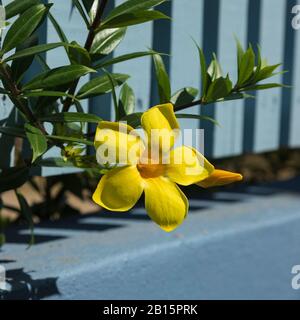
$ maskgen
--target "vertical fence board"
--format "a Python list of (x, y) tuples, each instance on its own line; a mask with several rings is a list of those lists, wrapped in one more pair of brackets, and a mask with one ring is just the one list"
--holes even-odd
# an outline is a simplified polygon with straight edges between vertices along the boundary
[(290, 138), (289, 145), (292, 147), (300, 147), (300, 58), (299, 60), (300, 54), (300, 30), (295, 31), (295, 55), (294, 74), (292, 94), (292, 106), (290, 122)]
[[(202, 31), (203, 13), (204, 1), (200, 0), (177, 0), (173, 2), (172, 13), (173, 22), (171, 36), (171, 68), (170, 72), (171, 80), (172, 93), (174, 93), (178, 90), (185, 87), (194, 87), (200, 91), (201, 83), (201, 77), (199, 56), (198, 51), (193, 41), (193, 38), (200, 46), (202, 42)], [(182, 129), (199, 129), (199, 121), (192, 119), (180, 119), (180, 124)], [(196, 106), (182, 111), (182, 113), (196, 114), (200, 114), (200, 106)]]
[[(212, 53), (218, 54), (218, 43), (220, 8), (220, 0), (205, 0), (204, 3), (203, 28), (203, 49), (207, 62), (211, 61), (212, 57)], [(208, 121), (201, 121), (200, 124), (201, 128), (204, 129), (205, 139), (205, 153), (207, 157), (213, 157), (215, 132), (215, 125)], [(201, 115), (208, 116), (214, 118), (215, 116), (215, 104), (211, 104), (201, 108)]]
[[(254, 147), (254, 151), (259, 152), (277, 149), (279, 145), (280, 130), (281, 96), (282, 89), (272, 89), (272, 91), (260, 91), (257, 95), (255, 124)], [(262, 8), (260, 42), (263, 56), (268, 58), (270, 63), (275, 63), (282, 62), (284, 59), (283, 55), (284, 51), (284, 37), (285, 15), (285, 2), (281, 0), (262, 0)], [(277, 76), (272, 78), (272, 82), (282, 82), (282, 76)]]
[[(218, 57), (223, 68), (224, 75), (225, 74), (229, 73), (231, 78), (235, 82), (237, 79), (237, 67), (236, 46), (234, 36), (235, 36), (239, 39), (243, 46), (245, 46), (247, 42), (247, 16), (248, 0), (221, 0), (219, 34), (219, 52)], [(221, 127), (215, 127), (214, 154), (215, 158), (241, 154), (242, 150), (244, 106), (244, 101), (240, 100), (237, 100), (216, 104), (215, 110), (216, 120), (220, 123)]]
[[(130, 74), (131, 78), (127, 82), (134, 90), (136, 97), (136, 111), (140, 112), (147, 109), (149, 106), (149, 99), (151, 83), (151, 57), (143, 57), (137, 59), (131, 60), (118, 64), (113, 67), (113, 72)], [(124, 40), (118, 48), (114, 52), (114, 56), (117, 56), (138, 51), (147, 51), (152, 45), (152, 23), (147, 23), (145, 24), (129, 27)], [(116, 0), (116, 5), (122, 4), (123, 0)], [(114, 115), (114, 111), (112, 111), (112, 116)]]
[[(52, 7), (51, 11), (53, 15), (60, 25), (64, 31), (69, 41), (73, 41), (74, 40), (83, 46), (87, 36), (87, 30), (85, 25), (79, 13), (75, 7), (72, 11), (71, 1), (53, 0), (55, 1), (50, 1), (55, 4)], [(66, 54), (64, 48), (59, 48), (54, 50), (47, 53), (47, 62), (50, 67), (56, 67), (65, 65), (70, 64)], [(51, 175), (55, 174), (70, 173), (78, 170), (71, 168), (72, 169), (64, 168), (43, 168), (42, 172), (43, 176)], [(49, 43), (56, 42), (60, 41), (58, 36), (51, 22), (49, 21), (47, 31), (47, 42)], [(47, 154), (46, 156), (51, 156), (51, 157), (60, 155), (60, 149), (56, 148), (52, 148)], [(83, 108), (86, 112), (88, 109), (88, 101), (84, 100), (82, 103)], [(88, 80), (89, 76), (83, 77), (80, 82), (78, 87), (83, 84)]]

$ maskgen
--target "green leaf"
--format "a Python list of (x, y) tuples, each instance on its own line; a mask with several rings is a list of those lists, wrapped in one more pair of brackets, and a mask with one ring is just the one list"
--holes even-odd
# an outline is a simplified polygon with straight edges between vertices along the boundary
[(74, 112), (62, 112), (64, 113), (53, 114), (44, 116), (39, 118), (39, 120), (46, 122), (81, 122), (98, 123), (102, 121), (103, 120), (99, 117), (93, 114)]
[(113, 28), (111, 29), (106, 29), (98, 32), (95, 37), (92, 44), (90, 52), (93, 55), (107, 55), (113, 51), (120, 43), (123, 39), (126, 33), (126, 28)]
[(0, 193), (10, 190), (15, 189), (20, 187), (28, 180), (29, 176), (29, 168), (25, 166), (21, 166), (23, 167), (14, 167), (7, 169), (2, 169), (0, 173)]
[[(11, 67), (11, 71), (13, 79), (18, 83), (21, 81), (25, 73), (29, 68), (34, 60), (34, 56), (30, 56), (19, 59), (12, 61)], [(18, 52), (30, 47), (35, 46), (38, 44), (38, 39), (37, 35), (33, 34), (20, 45), (16, 48), (16, 52)]]
[(18, 59), (34, 55), (44, 52), (49, 51), (58, 47), (67, 45), (67, 44), (59, 42), (59, 43), (44, 44), (38, 45), (31, 47), (18, 51), (14, 54), (5, 59), (4, 62), (8, 62), (9, 61)]
[(187, 87), (177, 91), (171, 98), (171, 101), (174, 106), (183, 105), (193, 102), (197, 96), (199, 92), (199, 90), (191, 87)]
[(28, 123), (25, 124), (25, 129), (26, 135), (30, 143), (33, 153), (32, 159), (32, 163), (43, 154), (46, 152), (48, 147), (46, 138), (41, 131), (41, 130), (33, 126)]
[(125, 83), (122, 88), (120, 92), (119, 103), (119, 111), (120, 117), (123, 117), (134, 112), (135, 108), (135, 97), (133, 89), (126, 83)]
[(49, 11), (48, 16), (55, 30), (59, 37), (61, 42), (66, 43), (68, 43), (69, 42), (64, 32), (57, 21), (51, 13)]
[(286, 86), (281, 84), (273, 83), (270, 83), (266, 84), (262, 84), (258, 85), (248, 86), (242, 89), (245, 91), (249, 91), (264, 90), (268, 89), (277, 88), (288, 87)]
[(13, 127), (1, 126), (0, 127), (0, 133), (11, 136), (21, 137), (25, 138), (26, 137), (25, 132), (22, 128)]
[(9, 29), (4, 40), (2, 50), (4, 53), (9, 51), (14, 48), (20, 44), (31, 35), (41, 22), (45, 16), (45, 15), (49, 9), (47, 6), (40, 4), (31, 7), (23, 13), (20, 16), (12, 25)]
[(207, 121), (213, 122), (212, 123), (219, 126), (219, 123), (214, 119), (210, 117), (202, 115), (188, 114), (175, 114), (176, 116), (176, 118), (190, 119), (194, 119)]
[(9, 19), (13, 17), (22, 13), (34, 5), (40, 4), (40, 0), (16, 0), (12, 1), (7, 5), (5, 7), (6, 19)]
[(65, 142), (73, 142), (90, 146), (94, 146), (94, 145), (93, 141), (71, 137), (65, 136), (51, 135), (47, 135), (47, 138), (55, 140), (59, 140)]
[(138, 52), (127, 54), (122, 55), (99, 63), (92, 67), (95, 69), (98, 69), (106, 67), (126, 61), (146, 56), (157, 54), (157, 52), (153, 51), (145, 51), (143, 52)]
[(110, 21), (113, 19), (122, 15), (147, 10), (160, 4), (166, 1), (164, 0), (142, 0), (144, 1), (138, 0), (128, 0), (123, 3), (112, 10), (108, 16), (106, 18), (103, 23)]
[(127, 115), (120, 120), (120, 121), (127, 122), (131, 127), (136, 128), (140, 126), (141, 124), (141, 118), (143, 114), (142, 112), (136, 112), (138, 113), (134, 113)]
[(96, 3), (96, 0), (82, 0), (82, 2), (87, 13), (89, 13), (95, 1)]
[(281, 66), (283, 64), (277, 64), (275, 65), (267, 66), (261, 69), (257, 74), (254, 80), (256, 82), (258, 82), (269, 78), (275, 75), (274, 72), (277, 68)]
[(23, 96), (28, 97), (67, 97), (76, 100), (76, 97), (73, 96), (64, 92), (56, 91), (50, 91), (43, 90), (39, 91), (26, 91), (22, 93)]
[(205, 100), (208, 103), (216, 101), (221, 98), (228, 96), (232, 89), (232, 83), (229, 78), (230, 77), (225, 78), (221, 77), (222, 78), (217, 78), (217, 79), (213, 81), (208, 90), (207, 95)]
[(222, 99), (220, 99), (217, 101), (216, 102), (232, 101), (233, 100), (247, 99), (251, 98), (254, 99), (255, 97), (255, 96), (244, 93), (231, 93), (233, 94), (228, 95), (230, 96), (224, 97), (223, 101)]
[(252, 75), (254, 71), (255, 63), (255, 55), (253, 50), (251, 46), (250, 46), (243, 56), (242, 56), (238, 72), (238, 79), (237, 86), (242, 86)]
[(29, 82), (23, 86), (23, 90), (49, 88), (73, 82), (75, 80), (89, 73), (96, 72), (96, 71), (92, 69), (82, 65), (70, 65), (56, 68), (42, 73), (37, 76)]
[[(78, 100), (79, 99), (84, 99), (104, 94), (110, 92), (112, 90), (110, 81), (108, 76), (106, 75), (102, 75), (102, 76), (94, 78), (87, 83), (81, 87), (77, 95)], [(111, 74), (112, 79), (113, 78), (115, 87), (116, 86), (118, 86), (122, 84), (127, 80), (128, 80), (129, 76), (124, 74)]]
[(170, 19), (169, 17), (158, 11), (153, 10), (149, 11), (140, 11), (129, 13), (124, 14), (117, 17), (108, 21), (102, 23), (99, 28), (101, 30), (108, 28), (128, 27), (129, 26), (140, 24), (151, 21), (161, 19)]
[(72, 0), (72, 2), (76, 7), (78, 11), (83, 19), (87, 27), (90, 27), (90, 24), (88, 18), (87, 18), (83, 8), (78, 0)]
[(164, 63), (160, 55), (156, 54), (153, 57), (154, 64), (157, 83), (158, 87), (158, 91), (160, 99), (160, 103), (165, 103), (170, 102), (171, 98), (171, 87), (169, 77), (166, 71)]
[(115, 82), (112, 76), (109, 72), (104, 69), (103, 69), (109, 79), (110, 84), (111, 88), (112, 95), (114, 107), (115, 113), (116, 122), (117, 121), (120, 119), (119, 107), (116, 94), (115, 87)]
[(16, 191), (15, 192), (16, 196), (18, 200), (20, 206), (20, 210), (21, 214), (23, 217), (27, 222), (28, 223), (31, 234), (30, 240), (29, 243), (29, 247), (34, 244), (34, 228), (33, 215), (32, 211), (25, 198), (20, 192)]
[(242, 60), (245, 53), (241, 44), (239, 40), (237, 39), (239, 38), (234, 38), (236, 39), (237, 51), (237, 57), (238, 69), (238, 73), (240, 72)]
[(205, 96), (207, 92), (208, 86), (208, 81), (207, 66), (205, 56), (202, 49), (197, 45), (198, 49), (200, 62), (201, 70), (202, 88), (202, 95)]
[(68, 46), (68, 56), (71, 63), (76, 65), (83, 65), (89, 67), (91, 64), (91, 58), (89, 52), (83, 47), (74, 41)]
[(217, 79), (222, 77), (222, 70), (220, 65), (215, 54), (213, 54), (213, 58), (210, 65), (209, 66), (207, 72), (210, 77), (211, 77), (212, 81), (216, 80)]

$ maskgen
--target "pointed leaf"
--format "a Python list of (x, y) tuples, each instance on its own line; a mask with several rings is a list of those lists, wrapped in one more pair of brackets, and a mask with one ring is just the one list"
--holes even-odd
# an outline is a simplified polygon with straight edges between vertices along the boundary
[(94, 54), (101, 55), (107, 55), (113, 51), (120, 43), (123, 39), (126, 33), (126, 28), (113, 28), (111, 29), (106, 29), (98, 32), (95, 37), (90, 51), (91, 54), (96, 55)]
[(135, 108), (135, 97), (133, 89), (126, 83), (125, 83), (122, 88), (120, 93), (119, 104), (119, 109), (120, 117), (123, 117), (134, 112)]
[(185, 119), (195, 119), (200, 120), (204, 121), (203, 120), (212, 122), (214, 124), (219, 126), (219, 123), (214, 119), (210, 117), (202, 115), (188, 114), (176, 114), (176, 117), (180, 119), (180, 118)]
[[(77, 95), (78, 100), (79, 99), (85, 99), (91, 97), (101, 95), (110, 92), (112, 90), (110, 81), (108, 76), (106, 75), (102, 75), (104, 76), (97, 77), (89, 81), (89, 82), (82, 86)], [(115, 87), (116, 86), (118, 86), (124, 83), (129, 77), (128, 75), (122, 74), (111, 74), (112, 79), (113, 78)]]
[(3, 45), (3, 49), (2, 47), (3, 52), (7, 52), (14, 48), (23, 42), (27, 38), (32, 34), (32, 33), (38, 26), (45, 16), (46, 12), (48, 11), (48, 7), (41, 4), (33, 6), (20, 15), (20, 16), (12, 25), (9, 29), (4, 40)]
[(54, 87), (68, 83), (69, 83), (89, 73), (95, 72), (95, 70), (82, 65), (70, 65), (56, 68), (42, 73), (37, 76), (29, 82), (23, 86), (23, 90), (49, 88)]
[(187, 87), (178, 91), (171, 97), (171, 101), (174, 106), (183, 105), (193, 102), (197, 96), (199, 92), (199, 90), (191, 87)]
[(81, 122), (98, 123), (102, 121), (103, 120), (99, 117), (93, 114), (74, 112), (63, 112), (61, 113), (53, 114), (44, 116), (39, 118), (39, 120), (46, 122)]
[(138, 52), (127, 54), (112, 58), (95, 65), (93, 68), (95, 69), (99, 69), (105, 67), (115, 64), (134, 59), (146, 56), (157, 54), (157, 52), (153, 51), (145, 51), (143, 52)]
[(16, 0), (14, 1), (10, 1), (12, 2), (5, 6), (6, 18), (7, 19), (9, 19), (13, 17), (22, 13), (34, 5), (40, 4), (40, 0)]
[(149, 11), (140, 11), (129, 13), (124, 14), (117, 17), (108, 21), (102, 23), (99, 29), (101, 30), (108, 28), (128, 27), (129, 26), (140, 24), (151, 21), (161, 19), (170, 19), (169, 17), (158, 11), (153, 10)]
[(5, 59), (4, 62), (7, 62), (11, 60), (14, 60), (30, 56), (38, 54), (44, 52), (52, 50), (58, 47), (67, 45), (67, 44), (59, 42), (59, 43), (44, 44), (38, 45), (31, 47), (18, 51), (14, 54)]
[(47, 139), (39, 129), (33, 126), (28, 123), (25, 124), (25, 129), (26, 135), (30, 143), (33, 153), (32, 159), (32, 163), (39, 157), (47, 151)]
[(155, 69), (156, 78), (158, 87), (158, 91), (160, 99), (160, 103), (165, 103), (170, 102), (171, 98), (171, 87), (169, 77), (166, 71), (164, 63), (160, 55), (156, 54), (152, 56), (154, 57), (153, 58)]
[(111, 20), (121, 15), (134, 12), (147, 10), (160, 4), (166, 1), (167, 0), (142, 0), (144, 1), (138, 0), (128, 0), (123, 3), (112, 10), (105, 20), (104, 22), (110, 21)]
[(254, 71), (255, 63), (255, 55), (253, 50), (251, 46), (250, 46), (246, 52), (244, 54), (241, 60), (238, 75), (238, 81), (237, 85), (240, 86), (242, 85), (250, 78)]

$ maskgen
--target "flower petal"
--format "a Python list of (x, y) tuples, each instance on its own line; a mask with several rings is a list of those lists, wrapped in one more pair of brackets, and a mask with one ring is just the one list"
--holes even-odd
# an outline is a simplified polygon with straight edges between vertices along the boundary
[(238, 173), (234, 173), (229, 171), (219, 170), (215, 169), (212, 174), (206, 179), (197, 183), (200, 187), (205, 188), (221, 186), (229, 184), (235, 182), (240, 181), (243, 179), (242, 175)]
[(109, 210), (122, 212), (127, 211), (133, 207), (136, 203), (142, 194), (143, 190), (143, 181), (136, 167), (137, 166), (129, 166), (125, 167), (120, 167), (113, 169), (101, 178), (96, 190), (93, 195), (93, 201), (99, 205)]
[(164, 231), (169, 232), (173, 230), (181, 224), (185, 218), (187, 214), (188, 210), (188, 201), (183, 193), (176, 184), (172, 182), (169, 179), (162, 177), (155, 178), (145, 179), (145, 204), (146, 210), (151, 219), (161, 227)]
[(168, 151), (172, 148), (179, 133), (180, 126), (177, 120), (174, 112), (173, 105), (169, 103), (170, 104), (164, 104), (153, 107), (144, 113), (141, 119), (142, 126), (146, 133), (148, 141), (148, 146), (152, 148), (151, 151), (152, 153), (153, 146), (157, 147), (159, 152), (163, 151), (164, 152)]
[(205, 179), (214, 171), (213, 165), (201, 154), (194, 148), (185, 146), (182, 146), (175, 149), (170, 152), (170, 164), (166, 165), (166, 175), (174, 182), (181, 185), (187, 186), (195, 183)]
[(121, 122), (117, 122), (101, 121), (98, 126), (96, 132), (94, 143), (96, 151), (97, 159), (98, 163), (102, 165), (107, 164), (122, 164), (126, 165), (131, 164), (136, 164), (144, 148), (143, 141), (132, 127), (126, 124)]

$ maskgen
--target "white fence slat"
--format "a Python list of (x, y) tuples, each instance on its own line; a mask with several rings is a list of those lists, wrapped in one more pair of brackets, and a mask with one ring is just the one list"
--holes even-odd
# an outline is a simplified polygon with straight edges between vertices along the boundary
[[(87, 30), (82, 18), (75, 7), (71, 14), (71, 1), (52, 0), (54, 4), (51, 9), (52, 14), (58, 22), (65, 33), (69, 41), (76, 41), (83, 46), (87, 36)], [(59, 48), (47, 53), (47, 62), (51, 68), (70, 64), (64, 48)], [(42, 168), (42, 175), (45, 176), (77, 172), (78, 170), (71, 168)], [(48, 21), (47, 36), (47, 42), (50, 43), (60, 41), (58, 36), (53, 26), (50, 21)], [(53, 148), (44, 156), (51, 157), (60, 156), (60, 148)], [(89, 75), (80, 80), (78, 87), (85, 83), (89, 79)], [(85, 111), (88, 111), (88, 100), (82, 101), (82, 105)]]
[[(247, 34), (248, 0), (221, 0), (220, 5), (219, 45), (218, 56), (222, 67), (225, 74), (229, 73), (231, 78), (234, 82), (237, 80), (236, 45), (234, 37), (235, 36), (239, 39), (243, 46), (247, 46)], [(216, 120), (220, 123), (221, 127), (217, 126), (215, 128), (214, 151), (214, 158), (236, 155), (242, 153), (243, 126), (244, 108), (244, 101), (240, 100), (233, 101), (216, 104), (215, 109), (215, 114)]]
[[(171, 42), (171, 66), (170, 70), (172, 93), (175, 93), (176, 91), (185, 87), (193, 87), (200, 90), (201, 84), (201, 78), (199, 56), (195, 45), (193, 39), (201, 46), (202, 40), (202, 31), (204, 0), (173, 0), (172, 15)], [(190, 129), (194, 130), (199, 128), (199, 120), (189, 119), (180, 119), (181, 129)], [(182, 113), (200, 114), (200, 106), (196, 106), (182, 111)]]
[[(258, 92), (256, 105), (255, 124), (254, 149), (255, 152), (259, 152), (277, 149), (279, 145), (280, 129), (281, 96), (281, 95), (281, 88)], [(270, 63), (274, 64), (284, 61), (284, 41), (285, 19), (285, 2), (281, 0), (262, 0), (261, 30), (260, 37), (260, 42), (263, 56), (268, 58)], [(282, 82), (282, 76), (278, 76), (271, 79), (271, 82)]]
[[(137, 59), (126, 61), (113, 66), (113, 72), (129, 74), (131, 76), (127, 83), (134, 89), (136, 97), (136, 111), (140, 112), (149, 108), (149, 101), (151, 86), (151, 57), (143, 57)], [(115, 57), (125, 54), (140, 51), (146, 51), (152, 47), (152, 22), (140, 25), (134, 26), (128, 28), (124, 40), (114, 52)], [(119, 5), (125, 0), (115, 0), (115, 6)], [(113, 120), (114, 114), (114, 109), (111, 113)]]

